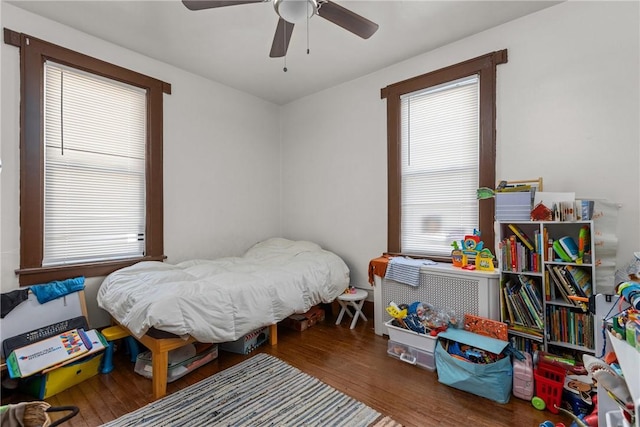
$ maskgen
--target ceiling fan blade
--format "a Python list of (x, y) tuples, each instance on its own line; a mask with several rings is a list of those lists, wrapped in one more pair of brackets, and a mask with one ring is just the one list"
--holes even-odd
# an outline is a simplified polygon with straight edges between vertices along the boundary
[(319, 4), (318, 15), (339, 26), (365, 39), (367, 39), (375, 33), (379, 27), (377, 24), (341, 6), (333, 2), (326, 1)]
[(190, 10), (194, 11), (199, 10), (214, 8), (244, 4), (257, 3), (268, 1), (269, 0), (182, 0), (183, 4)]
[(270, 54), (271, 58), (283, 57), (286, 55), (288, 47), (291, 37), (294, 26), (294, 24), (286, 21), (282, 18), (279, 19), (274, 37)]

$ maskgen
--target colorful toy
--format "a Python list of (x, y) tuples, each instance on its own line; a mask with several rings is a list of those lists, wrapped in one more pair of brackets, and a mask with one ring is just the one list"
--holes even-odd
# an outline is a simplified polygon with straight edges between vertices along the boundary
[(485, 199), (489, 199), (495, 197), (495, 192), (493, 189), (486, 187), (481, 187), (477, 189), (477, 199), (480, 200)]
[(577, 264), (582, 264), (584, 259), (585, 249), (589, 242), (589, 226), (582, 226), (579, 232), (578, 245), (579, 251), (578, 255), (578, 259), (576, 260)]
[[(468, 263), (468, 259), (466, 254), (460, 249), (454, 249), (451, 254), (452, 258), (452, 262), (453, 266), (458, 267), (465, 267)], [(456, 248), (457, 246), (457, 242), (453, 242), (456, 243)]]
[(385, 307), (388, 314), (392, 317), (396, 319), (404, 319), (407, 315), (408, 310), (406, 308), (404, 309), (400, 309), (400, 307), (394, 302), (390, 302), (389, 306)]
[(616, 293), (621, 296), (625, 300), (636, 310), (640, 310), (640, 283), (636, 282), (628, 281), (618, 284), (616, 287)]
[[(452, 261), (453, 266), (470, 270), (479, 269), (477, 270), (494, 271), (494, 266), (493, 261), (494, 257), (489, 249), (484, 248), (484, 242), (480, 240), (480, 232), (475, 228), (472, 235), (465, 235), (463, 240), (455, 241), (450, 245), (454, 248), (451, 253)], [(474, 260), (474, 264), (469, 263), (470, 258)]]
[(494, 259), (493, 255), (487, 250), (484, 250), (477, 254), (476, 261), (476, 268), (479, 270), (490, 271), (494, 270), (493, 258)]

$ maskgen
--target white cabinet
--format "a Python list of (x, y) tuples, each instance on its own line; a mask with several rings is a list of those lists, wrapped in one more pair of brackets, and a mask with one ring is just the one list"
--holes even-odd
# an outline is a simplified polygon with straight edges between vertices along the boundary
[[(626, 383), (632, 398), (635, 411), (635, 427), (640, 427), (640, 351), (638, 351), (627, 342), (615, 337), (609, 332), (606, 333), (616, 355)], [(599, 391), (598, 398), (604, 398)]]
[(439, 308), (453, 309), (460, 317), (466, 313), (498, 320), (499, 316), (499, 306), (498, 271), (467, 270), (453, 266), (448, 263), (439, 263), (432, 265), (421, 266), (419, 286), (415, 287), (374, 275), (374, 307), (375, 333), (379, 335), (388, 334), (385, 322), (391, 319), (385, 309), (391, 301), (398, 304), (405, 303), (409, 304), (415, 301), (425, 302)]
[[(496, 249), (500, 274), (500, 304), (502, 321), (509, 324), (510, 339), (519, 349), (531, 352), (541, 350), (556, 354), (577, 357), (585, 353), (595, 354), (595, 334), (594, 315), (588, 311), (588, 302), (575, 299), (588, 297), (596, 293), (595, 266), (592, 262), (594, 251), (593, 239), (594, 229), (592, 221), (561, 222), (555, 221), (530, 221), (516, 222), (496, 222)], [(577, 257), (561, 258), (553, 247), (564, 243), (559, 251), (564, 255), (569, 252), (570, 243), (575, 243), (578, 249)]]

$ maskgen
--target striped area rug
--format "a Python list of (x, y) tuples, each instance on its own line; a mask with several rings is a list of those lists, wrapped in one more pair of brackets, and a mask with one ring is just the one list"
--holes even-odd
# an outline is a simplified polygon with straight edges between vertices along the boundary
[(251, 358), (188, 387), (103, 425), (108, 427), (143, 426), (250, 426), (254, 427), (265, 426), (384, 426), (389, 419), (376, 411), (278, 359), (266, 354), (257, 354)]

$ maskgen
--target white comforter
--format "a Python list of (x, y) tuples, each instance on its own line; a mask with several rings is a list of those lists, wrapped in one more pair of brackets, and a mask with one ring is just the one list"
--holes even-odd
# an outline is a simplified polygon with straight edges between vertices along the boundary
[(191, 335), (201, 342), (224, 342), (233, 341), (260, 327), (278, 322), (292, 314), (306, 312), (315, 304), (331, 302), (346, 289), (349, 283), (349, 269), (341, 258), (314, 243), (274, 238), (256, 244), (240, 257), (229, 257), (212, 260), (192, 260), (173, 265), (160, 262), (142, 262), (112, 273), (105, 278), (98, 292), (98, 304), (139, 338), (152, 327), (181, 336)]

